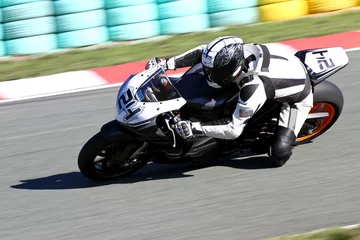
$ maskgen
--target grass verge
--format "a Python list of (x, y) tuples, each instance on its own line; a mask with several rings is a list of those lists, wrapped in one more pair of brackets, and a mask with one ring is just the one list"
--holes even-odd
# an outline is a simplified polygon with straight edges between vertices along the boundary
[(32, 77), (48, 75), (62, 72), (89, 69), (90, 68), (107, 66), (148, 59), (156, 56), (163, 57), (176, 55), (188, 50), (201, 44), (205, 44), (217, 37), (225, 35), (237, 35), (243, 38), (245, 42), (252, 42), (261, 43), (316, 36), (360, 29), (360, 15), (358, 10), (351, 10), (333, 14), (327, 14), (323, 16), (311, 16), (289, 21), (264, 23), (231, 27), (218, 31), (208, 31), (196, 33), (180, 35), (163, 40), (134, 44), (117, 44), (110, 47), (106, 46), (100, 46), (94, 50), (83, 50), (77, 49), (62, 53), (49, 54), (41, 57), (31, 57), (20, 60), (12, 60), (0, 62), (0, 81), (4, 81)]
[(350, 229), (336, 228), (332, 228), (321, 231), (310, 233), (298, 234), (296, 235), (279, 237), (267, 239), (265, 240), (360, 240), (360, 227), (356, 227), (358, 228)]

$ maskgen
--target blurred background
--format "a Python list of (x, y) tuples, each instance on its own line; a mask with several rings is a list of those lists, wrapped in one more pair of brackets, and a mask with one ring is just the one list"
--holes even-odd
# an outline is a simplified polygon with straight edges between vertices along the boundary
[(200, 31), (209, 28), (248, 24), (263, 22), (284, 20), (298, 18), (311, 14), (329, 12), (356, 7), (360, 5), (360, 1), (356, 0), (52, 0), (2, 0), (0, 16), (0, 56), (9, 56), (41, 53), (59, 49), (76, 48), (109, 42), (136, 40), (163, 35), (181, 34)]

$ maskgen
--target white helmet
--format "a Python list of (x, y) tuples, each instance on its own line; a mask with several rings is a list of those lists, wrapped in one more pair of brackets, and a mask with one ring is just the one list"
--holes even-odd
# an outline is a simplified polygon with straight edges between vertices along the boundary
[(241, 38), (233, 36), (227, 36), (225, 37), (220, 37), (209, 43), (203, 53), (202, 58), (202, 63), (204, 74), (209, 85), (216, 88), (224, 87), (236, 79), (242, 71), (245, 62), (243, 46), (243, 42)]

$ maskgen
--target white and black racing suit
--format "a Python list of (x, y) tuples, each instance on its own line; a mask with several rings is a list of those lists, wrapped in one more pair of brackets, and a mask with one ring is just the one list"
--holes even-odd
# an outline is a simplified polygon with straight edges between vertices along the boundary
[[(220, 120), (216, 123), (212, 122), (210, 126), (206, 123), (201, 123), (202, 130), (205, 136), (224, 139), (235, 139), (240, 136), (246, 124), (247, 120), (253, 116), (264, 104), (267, 99), (275, 99), (283, 104), (282, 109), (280, 114), (279, 125), (275, 135), (275, 139), (270, 151), (270, 156), (274, 156), (277, 160), (286, 162), (291, 155), (292, 147), (301, 128), (309, 112), (313, 105), (313, 95), (311, 83), (306, 70), (298, 58), (292, 53), (286, 49), (277, 45), (244, 44), (245, 67), (247, 68), (236, 81), (239, 87), (239, 93), (238, 102), (232, 116), (232, 119), (225, 120)], [(201, 68), (202, 53), (207, 45), (202, 45), (176, 57), (167, 59), (167, 69), (174, 69), (182, 67), (195, 66)]]

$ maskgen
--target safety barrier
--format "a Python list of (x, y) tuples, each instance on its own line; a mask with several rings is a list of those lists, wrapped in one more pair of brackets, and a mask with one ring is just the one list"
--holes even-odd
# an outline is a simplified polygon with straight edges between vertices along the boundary
[(104, 9), (104, 2), (101, 0), (59, 0), (53, 2), (56, 15), (57, 43), (59, 48), (71, 48), (82, 47), (102, 43), (108, 41), (108, 30), (106, 26), (106, 13)]
[(56, 25), (53, 4), (51, 1), (12, 0), (4, 0), (1, 2), (2, 6), (2, 19), (3, 39), (5, 42), (5, 50), (4, 55), (18, 55), (31, 54), (49, 51), (57, 48), (56, 34)]
[(328, 12), (354, 7), (360, 5), (360, 0), (214, 0), (0, 0), (0, 56), (26, 55), (53, 51), (57, 49), (75, 48), (104, 43), (110, 41), (124, 41), (142, 39), (162, 35), (181, 34), (200, 31), (208, 28), (225, 26), (240, 25), (258, 22), (277, 21), (297, 18), (309, 14)]
[(260, 5), (259, 8), (261, 18), (260, 20), (264, 22), (271, 21), (275, 21), (292, 19), (307, 15), (308, 13), (308, 4), (307, 0), (290, 0), (286, 1), (280, 0), (281, 1), (276, 1), (272, 0), (274, 1), (261, 1), (264, 2), (269, 2), (266, 4)]
[(161, 29), (161, 33), (164, 35), (179, 34), (199, 31), (210, 27), (209, 17), (207, 13), (207, 0), (180, 0), (176, 1), (162, 0), (158, 0), (159, 17)]
[(151, 37), (156, 36), (160, 34), (159, 22), (157, 21), (158, 17), (158, 9), (155, 0), (133, 0), (129, 1), (125, 0), (105, 0), (106, 11), (107, 15), (107, 24), (111, 41), (119, 41), (132, 40)]

